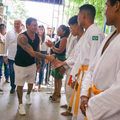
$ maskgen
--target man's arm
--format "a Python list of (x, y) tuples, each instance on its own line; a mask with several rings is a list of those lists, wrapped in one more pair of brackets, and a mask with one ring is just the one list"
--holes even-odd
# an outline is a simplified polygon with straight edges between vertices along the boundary
[(36, 55), (35, 52), (32, 47), (28, 42), (28, 40), (26, 36), (22, 34), (21, 33), (18, 37), (17, 42), (18, 40), (18, 45), (20, 45), (27, 53), (33, 57), (37, 56)]
[(39, 52), (34, 51), (32, 47), (28, 42), (28, 40), (25, 35), (21, 34), (18, 36), (18, 45), (20, 45), (23, 49), (24, 50), (30, 55), (33, 57), (37, 58), (38, 59), (43, 58), (41, 59), (46, 59), (50, 61), (51, 61), (55, 58), (54, 57), (42, 54)]

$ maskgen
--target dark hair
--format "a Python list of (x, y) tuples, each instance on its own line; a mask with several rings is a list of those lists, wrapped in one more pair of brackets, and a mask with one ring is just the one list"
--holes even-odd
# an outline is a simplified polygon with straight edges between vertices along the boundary
[(94, 6), (89, 4), (85, 4), (83, 5), (79, 8), (80, 12), (83, 11), (87, 12), (87, 13), (92, 20), (94, 20), (96, 14), (96, 10)]
[(44, 30), (44, 32), (42, 36), (42, 44), (45, 40), (45, 30), (44, 26), (42, 25), (37, 26), (40, 28), (43, 28)]
[(69, 26), (70, 25), (78, 24), (77, 18), (79, 17), (76, 15), (72, 17), (71, 17), (68, 22)]
[(0, 24), (0, 30), (3, 30), (1, 29), (6, 28), (6, 25), (4, 24)]
[(119, 1), (120, 3), (120, 0), (109, 0), (111, 5), (114, 6), (117, 1)]
[(38, 21), (34, 18), (31, 17), (27, 18), (26, 23), (26, 25), (30, 25), (33, 21)]
[(70, 33), (70, 31), (69, 27), (64, 25), (60, 25), (60, 29), (61, 27), (64, 33), (62, 37), (68, 37)]

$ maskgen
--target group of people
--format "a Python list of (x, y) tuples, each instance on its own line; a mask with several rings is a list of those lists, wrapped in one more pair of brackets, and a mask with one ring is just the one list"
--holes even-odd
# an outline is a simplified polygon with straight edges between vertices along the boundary
[[(18, 110), (21, 115), (22, 115), (26, 114), (22, 100), (24, 83), (27, 82), (28, 82), (28, 90), (26, 96), (26, 103), (31, 105), (30, 94), (33, 88), (33, 85), (35, 82), (37, 72), (39, 72), (39, 78), (36, 84), (38, 85), (38, 90), (40, 90), (40, 85), (42, 84), (43, 80), (45, 64), (45, 59), (48, 61), (50, 61), (55, 58), (50, 56), (49, 56), (47, 52), (51, 52), (49, 50), (49, 46), (51, 48), (52, 43), (50, 40), (51, 38), (46, 35), (45, 34), (45, 29), (43, 25), (38, 26), (37, 22), (38, 21), (34, 18), (31, 17), (26, 20), (26, 31), (22, 29), (22, 24), (21, 20), (15, 20), (14, 23), (14, 30), (12, 31), (7, 32), (6, 37), (5, 35), (5, 39), (6, 40), (2, 41), (3, 39), (1, 37), (1, 42), (3, 45), (3, 42), (4, 42), (4, 46), (1, 47), (2, 48), (4, 47), (4, 55), (2, 60), (4, 61), (6, 65), (8, 65), (10, 77), (10, 81), (11, 87), (10, 93), (12, 94), (17, 90), (18, 99), (19, 103)], [(53, 53), (56, 53), (56, 56), (57, 56), (57, 51), (58, 53), (62, 51), (64, 53), (60, 54), (62, 55), (57, 57), (62, 57), (61, 58), (60, 60), (65, 59), (65, 49), (66, 43), (67, 41), (66, 36), (68, 37), (70, 32), (68, 27), (64, 26), (66, 25), (62, 25), (58, 28), (57, 33), (57, 34), (60, 38), (55, 41), (56, 47), (57, 49), (55, 50), (51, 49), (52, 54)], [(56, 89), (58, 90), (59, 94), (60, 97), (60, 93), (61, 87)], [(1, 64), (1, 73), (2, 71), (2, 62)], [(60, 39), (63, 39), (62, 42), (63, 40), (62, 44)], [(44, 41), (47, 39), (49, 42)], [(3, 92), (2, 88), (1, 87), (1, 92)], [(6, 81), (8, 81), (8, 78), (6, 78)], [(52, 32), (51, 30), (50, 34)], [(2, 77), (2, 72), (1, 75)], [(64, 47), (63, 45), (64, 43)]]
[(71, 112), (73, 111), (73, 115), (74, 119), (76, 118), (78, 114), (79, 100), (80, 96), (81, 84), (85, 75), (86, 71), (87, 71), (89, 66), (92, 62), (93, 61), (102, 42), (104, 38), (104, 34), (103, 33), (97, 26), (94, 22), (96, 11), (94, 6), (87, 4), (86, 4), (82, 6), (81, 5), (80, 10), (78, 16), (74, 16), (68, 20), (70, 21), (68, 22), (71, 30), (71, 34), (76, 37), (77, 42), (72, 49), (67, 59), (63, 62), (59, 60), (54, 60), (53, 67), (56, 68), (58, 67), (63, 72), (67, 71), (66, 90), (66, 96), (68, 104), (60, 107), (67, 107), (67, 111), (60, 113), (65, 116), (71, 116), (72, 114)]
[[(119, 42), (120, 22), (119, 24), (120, 16), (120, 0), (107, 0), (105, 9), (106, 23), (107, 25), (112, 26), (112, 24), (116, 28), (108, 37), (104, 38), (105, 37), (102, 31), (94, 24), (94, 20), (96, 12), (94, 5), (87, 4), (83, 5), (79, 8), (79, 12), (78, 17), (74, 16), (70, 18), (69, 23), (72, 36), (76, 35), (76, 39), (78, 40), (77, 44), (75, 44), (70, 53), (67, 59), (63, 61), (56, 59), (52, 62), (52, 66), (54, 69), (59, 68), (61, 73), (66, 73), (68, 76), (66, 80), (66, 97), (68, 102), (67, 106), (63, 105), (60, 107), (67, 107), (67, 111), (60, 114), (67, 116), (73, 116), (74, 120), (78, 119), (82, 119), (81, 117), (86, 120), (118, 120), (120, 117), (119, 91), (120, 87), (119, 82), (119, 70), (120, 72), (119, 63), (119, 51), (120, 47)], [(79, 116), (79, 110), (82, 112), (83, 116)], [(71, 40), (75, 40), (75, 38), (70, 37)], [(80, 105), (80, 110), (79, 108)]]
[[(26, 102), (27, 104), (31, 104), (30, 94), (33, 88), (33, 85), (35, 81), (36, 73), (36, 66), (40, 66), (38, 65), (41, 64), (41, 61), (48, 61), (52, 63), (55, 58), (59, 59), (60, 60), (65, 60), (65, 54), (66, 48), (67, 38), (69, 35), (70, 31), (68, 27), (64, 25), (60, 25), (57, 30), (57, 35), (60, 37), (54, 43), (49, 40), (49, 38), (46, 38), (47, 40), (44, 45), (46, 45), (51, 48), (51, 54), (53, 53), (55, 55), (53, 56), (46, 53), (40, 51), (40, 40), (38, 35), (36, 31), (37, 31), (38, 28), (37, 21), (35, 18), (28, 18), (26, 21), (26, 28), (27, 30), (18, 36), (17, 41), (17, 49), (15, 59), (15, 66), (14, 64), (15, 72), (15, 83), (17, 87), (17, 91), (18, 99), (19, 103), (18, 110), (21, 115), (25, 115), (26, 113), (26, 111), (25, 111), (22, 99), (23, 93), (23, 87), (25, 82), (29, 83), (28, 84), (28, 88), (26, 96)], [(62, 81), (61, 80), (63, 77), (63, 75), (59, 73), (59, 70), (57, 69), (51, 71), (52, 76), (55, 78), (55, 85), (54, 92), (52, 96), (50, 96), (50, 98), (52, 101), (56, 101), (61, 96), (60, 94)]]
[[(9, 65), (10, 73), (11, 87), (11, 93), (15, 91), (16, 86), (19, 105), (18, 103), (18, 111), (21, 116), (26, 114), (22, 99), (23, 95), (23, 87), (25, 82), (29, 83), (28, 84), (28, 88), (26, 96), (26, 103), (31, 104), (30, 94), (33, 88), (36, 76), (36, 68), (39, 68), (40, 64), (44, 66), (45, 60), (50, 62), (52, 67), (51, 74), (54, 78), (54, 93), (48, 98), (53, 102), (58, 102), (61, 96), (60, 91), (61, 91), (62, 81), (64, 74), (66, 74), (66, 80), (65, 85), (67, 105), (60, 106), (66, 108), (65, 112), (61, 113), (61, 115), (68, 116), (73, 116), (73, 120), (79, 119), (79, 110), (83, 114), (81, 117), (87, 120), (119, 120), (120, 116), (120, 107), (119, 100), (120, 98), (119, 93), (120, 87), (119, 83), (120, 75), (120, 58), (119, 54), (120, 44), (119, 40), (120, 24), (120, 0), (106, 0), (106, 7), (105, 12), (106, 20), (106, 24), (110, 26), (112, 25), (115, 26), (116, 30), (112, 32), (109, 36), (105, 38), (104, 34), (94, 22), (96, 13), (96, 10), (94, 6), (90, 4), (85, 4), (80, 7), (78, 15), (71, 17), (68, 22), (70, 28), (64, 25), (60, 25), (57, 30), (57, 35), (60, 37), (53, 43), (47, 38), (47, 40), (44, 44), (45, 36), (39, 37), (37, 31), (39, 27), (39, 33), (42, 34), (44, 30), (44, 26), (38, 26), (36, 19), (31, 17), (26, 20), (26, 31), (22, 32), (22, 25), (21, 21), (14, 21), (19, 23), (19, 26), (17, 23), (15, 31), (11, 34), (6, 34), (6, 42), (8, 38), (9, 45), (6, 44), (6, 48), (8, 48), (8, 54), (5, 49), (5, 55), (2, 55), (4, 59), (5, 63)], [(47, 46), (50, 50), (51, 55), (47, 54), (46, 49), (40, 50), (40, 44)], [(9, 54), (9, 49), (13, 51)], [(39, 76), (43, 78), (43, 73)], [(1, 36), (1, 42), (3, 40)], [(6, 58), (6, 53), (8, 55)], [(40, 84), (40, 81), (37, 82)], [(14, 39), (15, 41), (11, 41)], [(42, 72), (42, 70), (39, 71)]]

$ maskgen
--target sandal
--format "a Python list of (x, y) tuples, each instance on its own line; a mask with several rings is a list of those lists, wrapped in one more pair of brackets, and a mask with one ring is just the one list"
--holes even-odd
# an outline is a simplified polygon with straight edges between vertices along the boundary
[(67, 111), (63, 112), (62, 111), (61, 115), (66, 116), (72, 116), (73, 114), (71, 112)]

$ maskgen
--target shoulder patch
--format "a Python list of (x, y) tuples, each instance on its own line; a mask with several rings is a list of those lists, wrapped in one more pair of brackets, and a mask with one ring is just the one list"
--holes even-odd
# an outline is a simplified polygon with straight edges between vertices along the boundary
[(98, 36), (92, 36), (92, 40), (98, 41), (96, 40), (98, 40)]

